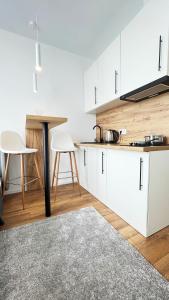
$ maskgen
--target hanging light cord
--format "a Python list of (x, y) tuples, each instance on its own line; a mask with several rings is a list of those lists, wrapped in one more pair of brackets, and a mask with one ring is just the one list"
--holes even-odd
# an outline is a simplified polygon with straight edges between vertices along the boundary
[(39, 42), (39, 32), (38, 21), (38, 17), (36, 16), (35, 26), (36, 34), (36, 41)]

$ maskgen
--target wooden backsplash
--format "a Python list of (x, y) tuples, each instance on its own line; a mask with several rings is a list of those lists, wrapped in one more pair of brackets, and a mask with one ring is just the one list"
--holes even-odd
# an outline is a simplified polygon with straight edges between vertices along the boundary
[(102, 113), (97, 114), (96, 118), (97, 124), (104, 128), (102, 130), (110, 129), (114, 129), (118, 130), (121, 128), (126, 128), (128, 133), (122, 137), (122, 143), (128, 143), (135, 140), (144, 140), (144, 135), (157, 134), (161, 134), (167, 137), (167, 142), (169, 145), (169, 93), (166, 94), (137, 103), (132, 103), (128, 102), (123, 105), (106, 111)]

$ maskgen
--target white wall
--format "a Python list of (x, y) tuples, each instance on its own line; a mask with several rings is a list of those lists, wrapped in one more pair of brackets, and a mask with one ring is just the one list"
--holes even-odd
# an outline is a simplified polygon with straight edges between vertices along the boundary
[[(0, 30), (0, 42), (1, 46), (0, 55), (0, 131), (7, 130), (16, 130), (25, 138), (25, 118), (26, 114), (41, 114), (68, 117), (68, 123), (59, 127), (70, 132), (75, 141), (78, 140), (84, 141), (94, 139), (95, 135), (91, 127), (95, 124), (95, 117), (84, 114), (83, 71), (90, 62), (83, 58), (47, 45), (42, 45), (42, 57), (43, 71), (38, 80), (39, 86), (39, 90), (38, 94), (33, 94), (32, 81), (32, 76), (34, 65), (35, 56), (34, 45), (34, 41), (6, 31)], [(17, 161), (13, 162), (10, 170), (11, 176), (16, 173)]]

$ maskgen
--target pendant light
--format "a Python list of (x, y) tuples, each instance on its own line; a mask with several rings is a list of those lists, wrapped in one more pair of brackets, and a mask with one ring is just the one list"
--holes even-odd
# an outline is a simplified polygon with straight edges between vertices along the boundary
[(41, 50), (40, 45), (38, 41), (37, 40), (35, 44), (35, 48), (36, 60), (35, 69), (37, 72), (41, 72), (42, 71), (41, 58)]
[(35, 69), (37, 72), (41, 72), (42, 71), (41, 58), (41, 47), (39, 41), (39, 32), (38, 19), (36, 16), (36, 21), (34, 23), (35, 36), (36, 40), (35, 45), (35, 59), (36, 57), (35, 64)]
[(33, 89), (34, 93), (37, 93), (38, 91), (38, 85), (37, 81), (38, 77), (38, 72), (39, 74), (42, 70), (41, 57), (41, 47), (39, 41), (39, 29), (37, 17), (35, 21), (30, 21), (30, 23), (29, 23), (32, 27), (35, 34), (35, 71), (33, 73)]
[(33, 92), (36, 93), (38, 92), (38, 88), (37, 77), (37, 72), (35, 72), (37, 71), (33, 72)]

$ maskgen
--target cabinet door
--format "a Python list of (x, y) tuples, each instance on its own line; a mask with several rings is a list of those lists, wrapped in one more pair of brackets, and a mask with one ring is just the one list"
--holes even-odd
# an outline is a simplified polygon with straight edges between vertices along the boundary
[(88, 111), (93, 108), (98, 104), (98, 65), (97, 61), (91, 65), (89, 69), (85, 71), (84, 76), (84, 82), (85, 100), (85, 110)]
[(169, 225), (169, 169), (169, 151), (155, 151), (150, 153), (150, 169), (149, 174), (150, 172), (149, 189), (149, 195), (148, 216), (148, 236), (156, 232)]
[(151, 0), (122, 32), (121, 37), (121, 93), (124, 94), (142, 86), (168, 74), (168, 36), (169, 20), (168, 16), (169, 6), (169, 0)]
[(105, 92), (104, 83), (105, 73), (104, 75), (105, 67), (105, 52), (103, 52), (102, 56), (101, 54), (97, 61), (98, 63), (98, 78), (97, 95), (97, 104), (102, 104), (104, 103), (106, 99), (105, 98)]
[(96, 197), (97, 195), (96, 177), (96, 159), (97, 149), (92, 148), (88, 148), (87, 151), (87, 169), (88, 185), (88, 191), (93, 195)]
[(148, 187), (149, 154), (136, 152), (110, 150), (108, 153), (107, 162), (107, 174), (108, 206), (116, 213), (128, 223), (145, 236), (146, 236), (147, 232), (147, 209)]
[(97, 156), (96, 160), (97, 164), (96, 173), (97, 177), (96, 178), (96, 187), (97, 185), (96, 195), (97, 199), (104, 203), (106, 206), (107, 204), (107, 190), (106, 186), (107, 172), (107, 150), (103, 149), (97, 149)]
[(107, 102), (116, 99), (120, 96), (120, 35), (119, 37), (115, 39), (109, 47), (105, 50), (104, 57), (104, 67), (103, 71), (104, 81), (104, 96), (105, 102)]
[(79, 175), (80, 185), (87, 190), (88, 190), (88, 186), (87, 169), (87, 149), (85, 148), (80, 148), (78, 151), (78, 165)]

